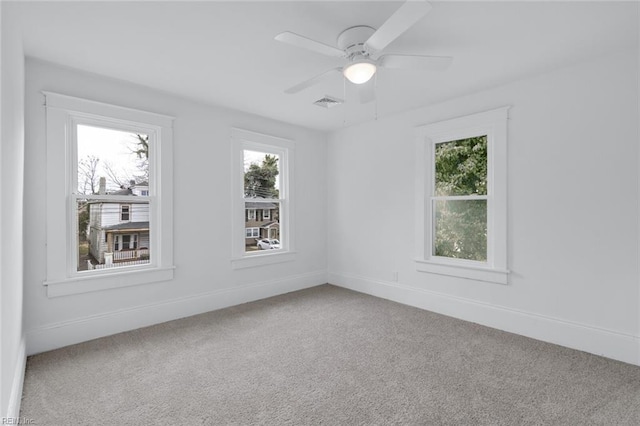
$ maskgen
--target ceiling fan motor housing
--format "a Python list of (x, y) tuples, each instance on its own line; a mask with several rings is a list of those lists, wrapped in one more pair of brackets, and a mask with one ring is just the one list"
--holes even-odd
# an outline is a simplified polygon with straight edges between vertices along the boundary
[(368, 57), (370, 53), (366, 49), (364, 45), (371, 35), (376, 31), (374, 28), (367, 26), (354, 26), (343, 31), (337, 38), (337, 47), (345, 51), (347, 58), (351, 60), (358, 57)]

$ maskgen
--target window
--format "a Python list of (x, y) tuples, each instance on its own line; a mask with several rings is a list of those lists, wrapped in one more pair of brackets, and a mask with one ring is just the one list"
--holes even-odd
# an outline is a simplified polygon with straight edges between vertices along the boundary
[(120, 206), (121, 210), (120, 215), (120, 220), (123, 221), (129, 221), (130, 219), (130, 205), (122, 205)]
[(434, 171), (434, 186), (430, 200), (430, 205), (433, 210), (433, 255), (439, 257), (463, 259), (486, 262), (487, 254), (487, 134), (454, 141), (439, 142), (434, 144), (434, 152), (431, 167)]
[[(239, 129), (232, 129), (233, 153), (234, 209), (232, 250), (233, 254), (232, 267), (241, 268), (291, 260), (294, 258), (293, 219), (290, 213), (293, 209), (292, 190), (293, 150), (295, 145), (292, 141)], [(279, 244), (263, 248), (254, 241), (258, 239), (270, 238), (279, 240)], [(244, 228), (244, 221), (254, 221), (251, 227)]]
[(116, 235), (114, 241), (114, 251), (131, 250), (136, 250), (138, 247), (138, 234), (126, 234), (124, 235)]
[[(47, 207), (47, 292), (50, 297), (171, 279), (173, 275), (172, 223), (170, 218), (172, 209), (172, 172), (170, 162), (161, 162), (163, 156), (171, 157), (172, 145), (172, 118), (159, 115), (46, 92), (47, 122)], [(135, 186), (145, 186), (145, 191), (138, 190)], [(59, 223), (69, 224), (60, 228)]]
[(246, 238), (258, 238), (260, 235), (260, 229), (256, 227), (251, 227), (253, 228), (246, 228)]
[(417, 157), (418, 184), (416, 188), (416, 223), (417, 247), (416, 266), (419, 271), (506, 284), (508, 275), (507, 266), (506, 230), (507, 160), (506, 151), (508, 107), (423, 126), (418, 129)]

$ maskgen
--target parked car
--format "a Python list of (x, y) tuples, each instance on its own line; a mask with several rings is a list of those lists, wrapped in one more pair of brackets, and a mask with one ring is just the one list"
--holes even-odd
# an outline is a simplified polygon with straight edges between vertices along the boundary
[(279, 240), (275, 239), (263, 239), (259, 241), (258, 240), (257, 247), (263, 250), (272, 249), (278, 249), (280, 248), (280, 244)]

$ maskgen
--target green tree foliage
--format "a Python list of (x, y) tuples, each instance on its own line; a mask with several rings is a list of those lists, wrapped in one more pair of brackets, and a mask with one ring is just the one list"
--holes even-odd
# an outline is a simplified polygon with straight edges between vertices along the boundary
[(437, 144), (435, 155), (435, 168), (436, 196), (473, 195), (487, 195), (487, 143), (486, 136), (482, 136)]
[[(479, 261), (487, 261), (487, 207), (486, 200), (444, 200), (435, 201), (435, 255), (440, 256)], [(457, 196), (487, 195), (487, 143), (486, 136), (481, 136), (437, 144), (435, 154), (435, 194), (440, 197)]]
[(244, 183), (245, 197), (260, 198), (279, 198), (279, 191), (276, 187), (276, 178), (279, 174), (278, 165), (278, 157), (266, 154), (260, 165), (254, 163), (250, 165), (244, 176)]

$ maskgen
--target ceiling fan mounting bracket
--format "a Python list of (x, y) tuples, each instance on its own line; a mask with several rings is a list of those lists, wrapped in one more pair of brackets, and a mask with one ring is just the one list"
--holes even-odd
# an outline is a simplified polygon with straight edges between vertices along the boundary
[(337, 39), (337, 44), (338, 48), (345, 51), (347, 58), (351, 58), (357, 55), (368, 57), (369, 53), (363, 45), (376, 30), (372, 27), (361, 25), (363, 26), (355, 26), (347, 29), (340, 33)]

